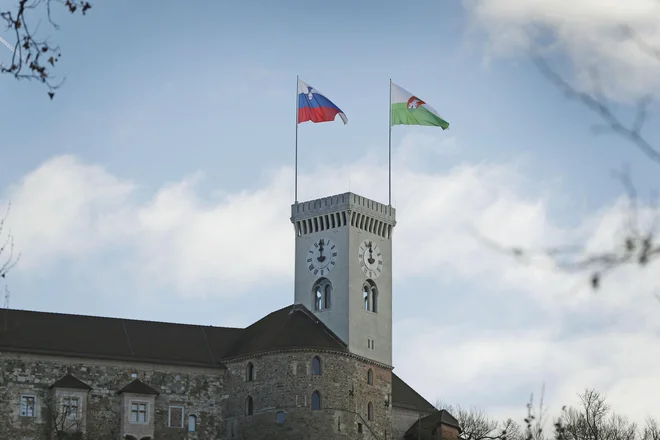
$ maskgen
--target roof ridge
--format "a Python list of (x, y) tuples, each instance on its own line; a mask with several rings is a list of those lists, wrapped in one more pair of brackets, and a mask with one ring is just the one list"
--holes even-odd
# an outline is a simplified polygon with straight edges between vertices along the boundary
[(85, 314), (77, 313), (59, 312), (10, 308), (12, 309), (5, 309), (8, 316), (13, 312), (18, 312), (65, 316), (71, 316), (87, 318), (96, 318), (115, 321), (122, 321), (144, 323), (152, 323), (193, 327), (200, 327), (218, 329), (244, 330), (240, 327), (230, 327), (201, 324), (182, 323), (169, 321), (156, 320), (129, 318), (121, 317), (105, 316), (93, 314)]
[(304, 313), (313, 320), (315, 324), (320, 325), (323, 331), (328, 334), (331, 338), (335, 339), (342, 347), (346, 348), (349, 346), (335, 333), (317, 316), (310, 310), (302, 304), (294, 304), (296, 307), (295, 311), (300, 311)]

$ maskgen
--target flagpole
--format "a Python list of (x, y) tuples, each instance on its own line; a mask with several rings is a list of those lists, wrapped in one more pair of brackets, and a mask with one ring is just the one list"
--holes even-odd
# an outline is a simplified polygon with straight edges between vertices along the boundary
[(392, 196), (392, 188), (391, 190), (392, 185), (391, 168), (392, 167), (391, 162), (391, 145), (392, 121), (391, 94), (392, 82), (390, 78), (389, 91), (389, 131), (388, 154), (388, 175), (389, 197), (388, 206), (392, 207), (391, 206)]
[(294, 192), (295, 204), (299, 203), (298, 202), (298, 188), (297, 184), (298, 176), (298, 140), (299, 110), (299, 101), (298, 94), (299, 78), (297, 75), (296, 80), (296, 117), (295, 140), (295, 155), (294, 178)]

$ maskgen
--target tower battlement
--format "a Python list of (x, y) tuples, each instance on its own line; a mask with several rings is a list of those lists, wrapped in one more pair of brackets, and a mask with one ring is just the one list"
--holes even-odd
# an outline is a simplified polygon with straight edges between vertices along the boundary
[(386, 238), (391, 238), (392, 229), (396, 224), (396, 210), (392, 207), (353, 193), (348, 192), (332, 196), (294, 204), (291, 208), (291, 220), (298, 236), (310, 234), (321, 231), (350, 225)]

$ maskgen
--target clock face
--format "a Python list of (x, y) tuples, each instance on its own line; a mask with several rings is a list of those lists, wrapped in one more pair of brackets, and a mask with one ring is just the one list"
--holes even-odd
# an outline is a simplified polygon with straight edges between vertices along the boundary
[(329, 239), (320, 238), (313, 243), (308, 252), (306, 261), (308, 270), (314, 275), (318, 275), (323, 276), (329, 274), (336, 264), (338, 252), (335, 244)]
[(358, 259), (362, 270), (365, 275), (371, 278), (377, 278), (381, 273), (383, 265), (383, 255), (378, 245), (371, 240), (364, 240), (361, 244), (358, 250)]

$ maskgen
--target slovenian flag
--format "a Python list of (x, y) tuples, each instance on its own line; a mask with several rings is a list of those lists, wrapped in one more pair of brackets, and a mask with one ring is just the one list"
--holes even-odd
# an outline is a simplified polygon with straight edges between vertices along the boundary
[(339, 115), (343, 122), (347, 124), (348, 119), (341, 109), (323, 95), (319, 91), (298, 79), (298, 124), (303, 122), (310, 121), (314, 123), (334, 121), (336, 115)]

